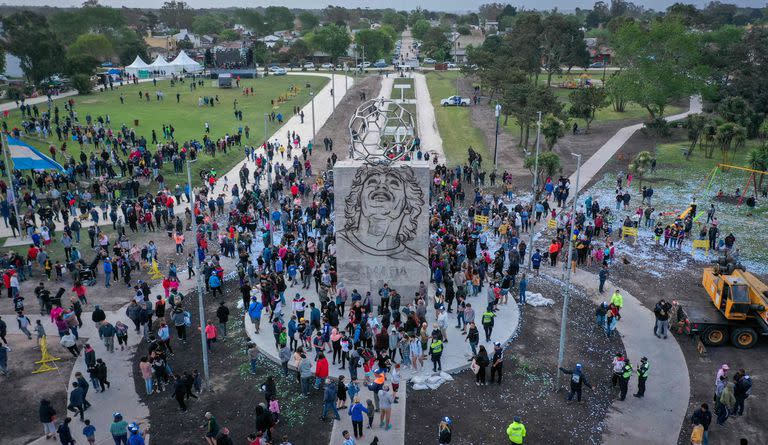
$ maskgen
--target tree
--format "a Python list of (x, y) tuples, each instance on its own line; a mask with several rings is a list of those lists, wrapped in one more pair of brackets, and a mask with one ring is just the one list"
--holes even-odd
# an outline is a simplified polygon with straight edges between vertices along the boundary
[(707, 88), (703, 91), (705, 99), (715, 102), (720, 101), (724, 95), (728, 95), (728, 87), (743, 65), (749, 64), (750, 55), (744, 38), (745, 34), (744, 28), (733, 26), (725, 26), (716, 30), (704, 33), (701, 38), (702, 44), (701, 63), (707, 67)]
[(232, 41), (239, 40), (241, 36), (237, 32), (232, 29), (223, 29), (218, 35), (219, 39), (223, 41)]
[(412, 25), (411, 32), (413, 37), (418, 40), (423, 40), (428, 32), (432, 27), (429, 21), (425, 19), (421, 19), (416, 22)]
[(402, 33), (405, 29), (407, 24), (407, 18), (404, 14), (396, 12), (393, 10), (387, 10), (383, 13), (381, 22), (384, 24), (391, 25), (398, 33)]
[(272, 31), (265, 22), (264, 17), (257, 11), (253, 9), (243, 9), (237, 11), (238, 21), (261, 36), (265, 35)]
[(83, 74), (87, 76), (91, 76), (95, 73), (99, 63), (99, 61), (90, 55), (84, 54), (73, 54), (75, 55), (68, 56), (65, 61), (63, 70), (66, 75), (73, 76), (79, 74)]
[(586, 131), (589, 131), (591, 122), (595, 119), (596, 111), (604, 107), (608, 104), (608, 96), (605, 89), (596, 87), (591, 87), (587, 88), (581, 88), (574, 91), (569, 94), (569, 100), (570, 104), (569, 113), (572, 117), (584, 119), (586, 124)]
[(534, 173), (535, 167), (535, 156), (527, 156), (524, 161), (524, 168), (526, 168), (530, 171), (532, 175), (537, 174), (537, 184), (543, 184), (542, 177), (552, 177), (560, 171), (560, 158), (558, 154), (553, 152), (545, 152), (539, 154), (539, 171)]
[(127, 27), (123, 27), (109, 32), (109, 37), (112, 42), (114, 52), (117, 56), (121, 64), (128, 65), (134, 60), (137, 55), (142, 57), (145, 60), (149, 59), (147, 51), (148, 47), (145, 41), (137, 32), (137, 31)]
[(191, 28), (194, 13), (188, 4), (183, 1), (170, 0), (164, 2), (160, 10), (159, 16), (162, 22), (172, 28), (179, 29), (185, 28), (187, 29)]
[(348, 48), (351, 42), (351, 39), (346, 29), (334, 24), (324, 26), (317, 31), (312, 38), (312, 43), (316, 48), (329, 55), (335, 60), (346, 54)]
[(471, 35), (471, 30), (469, 26), (465, 25), (459, 25), (456, 29), (457, 32), (461, 35), (462, 35), (466, 36)]
[(698, 142), (701, 148), (702, 139), (704, 133), (704, 129), (708, 119), (703, 114), (691, 114), (686, 117), (684, 124), (684, 126), (687, 130), (687, 134), (690, 145), (686, 154), (686, 159), (690, 159), (691, 156)]
[(2, 30), (0, 36), (3, 42), (3, 48), (9, 53), (14, 55), (20, 59), (20, 66), (26, 77), (30, 82), (37, 84), (47, 77), (60, 71), (63, 50), (56, 37), (50, 29), (44, 16), (27, 11), (22, 11), (2, 18)]
[(224, 22), (217, 15), (211, 14), (206, 14), (195, 16), (192, 22), (192, 31), (197, 34), (204, 35), (215, 35), (224, 30)]
[(597, 1), (594, 5), (592, 10), (586, 15), (585, 23), (588, 28), (598, 28), (601, 24), (605, 24), (609, 20), (609, 16), (610, 12), (608, 7), (605, 2), (601, 1)]
[(301, 30), (306, 32), (307, 31), (311, 31), (319, 25), (319, 18), (314, 14), (308, 11), (303, 11), (298, 17), (301, 23)]
[(640, 151), (635, 157), (629, 166), (629, 171), (633, 173), (634, 177), (636, 177), (638, 184), (638, 190), (641, 190), (642, 180), (645, 174), (651, 170), (651, 166), (654, 158), (652, 154), (648, 151)]
[(702, 91), (704, 83), (699, 60), (700, 49), (698, 36), (688, 31), (679, 21), (671, 19), (653, 21), (647, 29), (634, 22), (626, 22), (618, 31), (613, 39), (616, 59), (622, 69), (612, 81), (617, 83), (628, 99), (639, 104), (647, 110), (652, 121), (663, 116), (665, 108), (670, 101), (681, 99)]
[(88, 56), (98, 61), (103, 61), (108, 59), (113, 53), (113, 48), (112, 43), (106, 36), (98, 34), (84, 34), (79, 36), (75, 42), (68, 47), (67, 52), (69, 57), (84, 56)]
[(392, 40), (387, 34), (380, 30), (369, 29), (365, 29), (358, 32), (355, 36), (355, 41), (358, 46), (364, 47), (366, 58), (370, 60), (374, 60), (385, 57), (392, 51), (394, 44)]
[(294, 26), (294, 15), (287, 7), (277, 6), (270, 6), (265, 9), (264, 18), (272, 30), (293, 30)]
[(756, 116), (750, 105), (748, 103), (744, 98), (740, 97), (728, 96), (718, 104), (717, 109), (718, 114), (726, 121), (736, 123), (743, 127), (754, 127), (754, 136), (757, 132), (757, 125)]
[(72, 77), (72, 83), (73, 87), (77, 90), (79, 94), (84, 95), (91, 93), (93, 89), (93, 84), (91, 80), (89, 75), (85, 74), (77, 74)]
[(689, 27), (694, 26), (700, 23), (702, 19), (701, 13), (693, 4), (675, 3), (667, 8), (667, 15), (679, 19), (685, 26)]
[(543, 59), (543, 64), (547, 72), (547, 85), (550, 86), (552, 75), (560, 72), (563, 65), (573, 66), (578, 63), (583, 66), (589, 57), (583, 42), (584, 36), (577, 22), (560, 14), (553, 14), (546, 17), (541, 24), (541, 33), (538, 40), (542, 51)]
[[(746, 161), (751, 169), (762, 171), (768, 171), (768, 144), (764, 143), (752, 149), (747, 154)], [(760, 174), (758, 181), (758, 189), (762, 190), (763, 182), (765, 174)]]
[(744, 146), (746, 142), (747, 133), (745, 128), (735, 123), (727, 122), (718, 126), (715, 137), (721, 151), (722, 159), (722, 163), (728, 163), (728, 157), (729, 153), (733, 156), (736, 150)]
[(329, 6), (323, 10), (323, 14), (326, 20), (331, 23), (340, 26), (345, 26), (350, 17), (349, 11), (345, 7)]
[(420, 50), (429, 57), (433, 58), (440, 61), (447, 60), (450, 54), (451, 45), (443, 31), (439, 28), (430, 28), (424, 37), (422, 46)]
[(768, 65), (768, 29), (756, 26), (746, 32), (743, 40), (747, 56), (738, 64), (729, 84), (725, 86), (726, 95), (740, 96), (747, 100), (754, 112), (764, 116), (768, 115), (768, 77), (765, 70)]
[(567, 122), (551, 114), (546, 116), (542, 124), (541, 132), (548, 147), (549, 151), (552, 151), (559, 138), (563, 137), (564, 135)]
[(293, 61), (301, 61), (307, 59), (311, 52), (308, 44), (303, 40), (299, 39), (294, 41), (288, 51), (289, 58)]
[(193, 42), (187, 39), (182, 39), (184, 40), (179, 40), (176, 44), (177, 49), (184, 50), (190, 50), (194, 48), (194, 46)]

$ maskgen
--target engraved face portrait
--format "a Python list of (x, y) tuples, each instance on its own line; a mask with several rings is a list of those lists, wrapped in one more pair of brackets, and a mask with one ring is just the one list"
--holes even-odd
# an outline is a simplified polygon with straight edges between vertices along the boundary
[(394, 167), (379, 165), (358, 168), (348, 194), (345, 198), (345, 224), (338, 236), (363, 253), (379, 256), (387, 256), (393, 259), (412, 260), (428, 265), (426, 257), (407, 245), (415, 238), (418, 221), (425, 203), (424, 194), (417, 181), (412, 169), (408, 166)]

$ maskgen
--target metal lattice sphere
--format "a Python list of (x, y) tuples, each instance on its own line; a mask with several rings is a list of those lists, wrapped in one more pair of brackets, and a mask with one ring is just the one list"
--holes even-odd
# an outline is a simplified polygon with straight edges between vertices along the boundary
[(400, 160), (411, 150), (414, 142), (414, 119), (410, 112), (398, 104), (388, 99), (379, 98), (367, 101), (358, 107), (349, 124), (351, 143), (351, 155), (353, 159), (362, 160), (368, 163), (380, 164)]

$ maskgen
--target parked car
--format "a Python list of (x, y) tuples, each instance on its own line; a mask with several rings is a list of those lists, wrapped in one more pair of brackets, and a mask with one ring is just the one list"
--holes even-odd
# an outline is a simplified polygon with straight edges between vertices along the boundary
[(607, 66), (608, 65), (604, 62), (595, 62), (591, 64), (590, 63), (589, 68), (603, 68)]
[(285, 69), (278, 66), (274, 66), (269, 68), (269, 72), (270, 72), (274, 75), (286, 75), (287, 71)]
[(287, 68), (292, 69), (296, 69), (301, 67), (302, 66), (298, 63), (292, 62), (287, 64)]
[(448, 69), (457, 68), (458, 68), (458, 65), (454, 63), (450, 62), (449, 62), (446, 64)]
[(435, 64), (436, 62), (436, 60), (432, 58), (425, 58), (423, 61), (423, 63), (428, 64)]
[(371, 63), (366, 61), (367, 62), (362, 62), (358, 64), (357, 63), (357, 68), (367, 68), (371, 66)]
[(441, 100), (440, 103), (443, 106), (467, 106), (471, 105), (471, 99), (458, 96), (452, 96)]
[(388, 67), (388, 64), (383, 60), (381, 60), (376, 62), (372, 65), (376, 68), (384, 68)]
[(335, 66), (331, 63), (325, 63), (321, 65), (321, 68), (326, 69), (333, 69), (334, 67)]
[(315, 67), (314, 63), (310, 62), (307, 62), (303, 64), (303, 68), (308, 69), (314, 69)]

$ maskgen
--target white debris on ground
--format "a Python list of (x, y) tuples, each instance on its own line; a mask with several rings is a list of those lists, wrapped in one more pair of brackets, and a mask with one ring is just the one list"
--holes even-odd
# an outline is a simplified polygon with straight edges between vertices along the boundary
[(443, 383), (455, 380), (451, 375), (445, 372), (435, 372), (428, 374), (417, 374), (411, 377), (409, 380), (414, 390), (438, 389)]
[(530, 305), (534, 307), (551, 306), (554, 304), (554, 300), (545, 297), (540, 293), (534, 293), (526, 290), (526, 304)]

